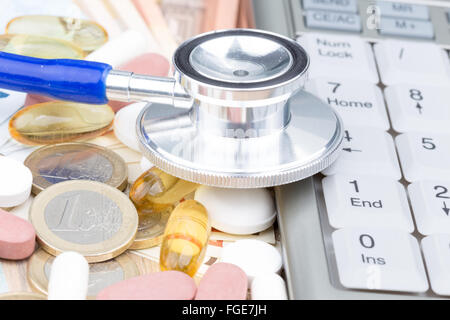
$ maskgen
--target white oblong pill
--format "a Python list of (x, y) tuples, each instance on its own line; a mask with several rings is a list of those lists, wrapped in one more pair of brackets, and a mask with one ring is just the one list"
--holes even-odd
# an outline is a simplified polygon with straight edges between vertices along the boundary
[(204, 205), (208, 212), (212, 227), (223, 232), (234, 234), (253, 234), (264, 230), (270, 227), (273, 223), (276, 217), (276, 213), (273, 199), (268, 190), (263, 188), (255, 189), (241, 189), (221, 188), (205, 186), (200, 186), (195, 193), (195, 199)]
[(118, 140), (130, 148), (136, 151), (140, 152), (137, 134), (136, 133), (136, 121), (138, 116), (142, 109), (149, 104), (146, 102), (138, 102), (126, 106), (122, 108), (116, 113), (114, 121), (114, 133)]
[(110, 65), (116, 70), (120, 65), (124, 64), (148, 51), (147, 39), (143, 34), (135, 30), (128, 30), (113, 38), (99, 48), (88, 55), (84, 60), (102, 62)]
[(9, 157), (0, 156), (0, 206), (5, 208), (18, 206), (26, 201), (30, 195), (31, 191), (33, 177), (31, 171), (22, 163)]
[(263, 275), (267, 273), (277, 273), (281, 270), (282, 264), (282, 259), (278, 250), (273, 246), (263, 241), (252, 239), (247, 239), (243, 240), (239, 240), (224, 247), (220, 260), (222, 262), (226, 262), (234, 264), (241, 268), (247, 275), (250, 285), (254, 278), (260, 275)]
[(282, 277), (275, 273), (269, 273), (267, 274), (259, 275), (254, 278), (251, 284), (251, 300), (286, 300), (288, 299), (285, 281)]
[(89, 266), (87, 261), (80, 253), (68, 251), (57, 256), (52, 264), (48, 288), (48, 300), (85, 300), (87, 295), (89, 275)]

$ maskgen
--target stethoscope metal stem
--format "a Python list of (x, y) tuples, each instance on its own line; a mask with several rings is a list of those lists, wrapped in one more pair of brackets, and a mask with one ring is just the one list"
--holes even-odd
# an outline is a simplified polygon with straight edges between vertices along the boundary
[(193, 103), (193, 99), (173, 78), (163, 77), (158, 77), (136, 74), (131, 72), (111, 70), (106, 79), (106, 95), (109, 100), (126, 101), (124, 102), (137, 101), (147, 101), (173, 105), (182, 108), (190, 108)]

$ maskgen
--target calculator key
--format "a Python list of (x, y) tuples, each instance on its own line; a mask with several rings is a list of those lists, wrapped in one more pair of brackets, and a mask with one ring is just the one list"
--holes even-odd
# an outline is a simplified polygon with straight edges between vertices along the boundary
[(450, 84), (450, 67), (447, 54), (440, 47), (433, 43), (417, 42), (411, 42), (391, 40), (385, 40), (374, 45), (374, 49), (380, 73), (381, 80), (385, 85), (389, 85), (405, 83), (411, 83), (417, 85), (422, 84), (437, 85), (435, 84), (443, 85)]
[(414, 225), (412, 220), (405, 189), (399, 182), (391, 178), (372, 176), (366, 176), (342, 175), (339, 174), (325, 177), (322, 181), (324, 196), (330, 225), (335, 228), (354, 227), (379, 227), (399, 229), (410, 233), (414, 231)]
[(332, 165), (325, 169), (322, 173), (328, 175), (339, 173), (361, 175), (373, 175), (389, 177), (398, 180), (401, 178), (401, 174), (392, 137), (385, 131), (377, 129), (370, 129), (362, 127), (346, 127), (342, 147), (342, 151), (338, 159)]
[(408, 233), (397, 230), (368, 228), (344, 228), (333, 232), (332, 237), (340, 283), (347, 288), (377, 290), (413, 292), (424, 292), (428, 290), (428, 283), (420, 253), (420, 249), (416, 239)]
[(388, 130), (390, 126), (382, 94), (381, 89), (370, 82), (346, 80), (334, 80), (322, 78), (317, 78), (307, 82), (305, 89), (310, 92), (321, 98), (336, 110), (342, 118), (345, 126), (355, 126), (374, 127), (384, 130)]
[(378, 83), (378, 75), (373, 55), (370, 44), (355, 36), (329, 35), (312, 33), (308, 33), (298, 38), (298, 42), (305, 48), (310, 57), (309, 78), (315, 78), (322, 77), (326, 78), (362, 80), (368, 81), (372, 83)]
[(411, 85), (401, 84), (387, 87), (384, 91), (387, 105), (392, 123), (393, 129), (398, 132), (422, 131), (425, 132), (450, 133), (450, 110), (447, 106), (448, 101), (450, 101), (450, 92), (447, 87), (430, 86), (420, 85)]
[(408, 191), (412, 208), (417, 226), (419, 232), (424, 235), (428, 235), (438, 233), (450, 234), (450, 182), (440, 181), (431, 181), (418, 181), (414, 182), (408, 186)]
[(325, 10), (342, 12), (357, 13), (357, 1), (355, 0), (302, 0), (304, 10), (314, 9), (317, 10)]
[(432, 235), (424, 238), (421, 243), (425, 261), (427, 268), (432, 290), (439, 295), (450, 295), (450, 235), (442, 235)]
[(421, 5), (402, 3), (387, 1), (377, 1), (376, 5), (379, 9), (381, 16), (398, 17), (402, 18), (415, 19), (429, 20), (429, 10), (427, 6)]
[(431, 134), (410, 132), (404, 133), (396, 137), (396, 143), (402, 169), (406, 180), (410, 182), (421, 180), (450, 180), (450, 168), (449, 164), (450, 154), (450, 135), (445, 135)]
[(306, 26), (309, 28), (317, 29), (334, 30), (338, 30), (350, 32), (360, 32), (362, 27), (361, 22), (360, 16), (357, 14), (338, 12), (327, 11), (311, 10), (307, 10), (305, 18)]
[(381, 17), (379, 27), (379, 34), (386, 36), (396, 36), (413, 38), (432, 39), (434, 38), (434, 29), (432, 23), (429, 21), (413, 20), (409, 19), (395, 18)]

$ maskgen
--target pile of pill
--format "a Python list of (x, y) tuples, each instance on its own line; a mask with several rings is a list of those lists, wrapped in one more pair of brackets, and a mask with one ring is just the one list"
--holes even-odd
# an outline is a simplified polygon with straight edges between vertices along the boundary
[[(258, 237), (265, 232), (272, 235), (276, 212), (271, 189), (227, 189), (200, 185), (177, 178), (155, 167), (141, 154), (135, 130), (136, 120), (140, 112), (152, 105), (145, 103), (111, 103), (107, 105), (90, 105), (68, 102), (0, 89), (0, 128), (7, 128), (6, 138), (0, 138), (0, 256), (4, 260), (28, 260), (28, 284), (36, 293), (11, 293), (0, 295), (0, 299), (66, 299), (77, 300), (90, 299), (159, 300), (163, 299), (202, 300), (287, 299), (285, 283), (281, 276), (282, 260), (278, 248)], [(101, 25), (90, 20), (42, 15), (25, 15), (11, 19), (0, 39), (0, 51), (42, 58), (59, 58), (82, 59), (107, 63), (118, 69), (161, 76), (168, 74), (171, 65), (165, 57), (149, 49), (147, 35), (131, 29), (111, 38)], [(147, 250), (156, 250), (160, 271), (143, 275), (128, 254), (146, 254)], [(220, 252), (211, 263), (205, 264), (210, 244), (216, 240), (220, 234)]]

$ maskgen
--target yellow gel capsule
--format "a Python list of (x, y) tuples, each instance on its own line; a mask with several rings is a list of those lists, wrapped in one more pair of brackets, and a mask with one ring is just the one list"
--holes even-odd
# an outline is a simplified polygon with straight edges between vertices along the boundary
[(184, 272), (192, 277), (194, 276), (203, 261), (211, 229), (207, 211), (203, 205), (194, 200), (187, 200), (177, 205), (169, 219), (163, 237), (160, 254), (160, 267), (162, 271), (171, 270), (175, 270)]
[(110, 129), (113, 123), (115, 113), (109, 105), (93, 105), (59, 101), (53, 101), (29, 106), (19, 111), (10, 119), (9, 126), (9, 131), (11, 135), (15, 140), (24, 144), (32, 145), (60, 143), (77, 140), (86, 140), (101, 135)]
[(86, 52), (90, 52), (102, 46), (108, 39), (108, 35), (104, 28), (98, 24), (92, 21), (72, 18), (42, 15), (28, 15), (15, 18), (8, 23), (6, 30), (6, 34), (22, 34), (42, 36), (64, 40), (73, 43)]
[(0, 36), (0, 51), (16, 54), (39, 58), (52, 59), (64, 58), (71, 59), (83, 59), (85, 55), (84, 51), (77, 46), (69, 42), (52, 38), (31, 35), (15, 34), (4, 34)]
[(197, 189), (199, 185), (170, 175), (164, 172), (157, 167), (153, 167), (144, 173), (135, 181), (130, 190), (129, 197), (134, 204), (140, 215), (146, 215), (156, 213), (169, 213), (173, 210), (176, 203)]

